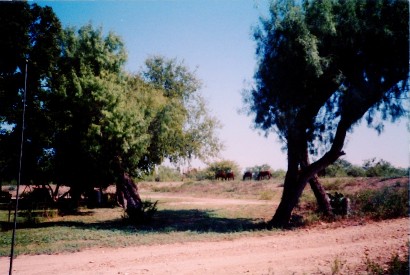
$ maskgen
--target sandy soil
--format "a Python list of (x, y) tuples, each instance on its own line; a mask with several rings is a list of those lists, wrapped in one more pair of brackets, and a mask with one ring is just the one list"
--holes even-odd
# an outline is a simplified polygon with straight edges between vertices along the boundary
[[(93, 249), (71, 254), (28, 256), (18, 256), (13, 262), (13, 274), (113, 274), (255, 274), (332, 274), (332, 268), (339, 267), (342, 274), (357, 274), (364, 270), (364, 265), (367, 254), (369, 259), (385, 262), (395, 253), (403, 256), (408, 248), (409, 230), (409, 219), (397, 219), (379, 222), (372, 222), (361, 225), (342, 226), (334, 228), (332, 224), (323, 223), (314, 228), (275, 232), (272, 236), (242, 238), (230, 241), (182, 243), (168, 245), (143, 246), (115, 249)], [(9, 265), (9, 258), (3, 257), (0, 261), (0, 273), (5, 275)]]

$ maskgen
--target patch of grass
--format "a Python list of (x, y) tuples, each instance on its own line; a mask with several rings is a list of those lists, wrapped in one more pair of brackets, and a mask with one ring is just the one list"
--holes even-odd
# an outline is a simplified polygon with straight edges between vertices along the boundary
[(366, 255), (365, 264), (366, 270), (368, 274), (377, 275), (386, 275), (384, 274), (395, 275), (410, 274), (409, 271), (409, 254), (406, 255), (402, 258), (400, 258), (398, 254), (394, 253), (393, 255), (392, 253), (390, 260), (386, 263), (379, 263), (375, 261), (370, 259)]
[(344, 274), (344, 273), (343, 269), (346, 263), (346, 260), (342, 260), (337, 256), (333, 261), (332, 265), (331, 266), (331, 274), (333, 275)]
[(394, 254), (391, 259), (388, 263), (388, 270), (389, 274), (410, 274), (409, 271), (409, 255), (407, 255), (403, 258), (405, 259), (400, 259), (399, 255), (398, 254)]
[(340, 191), (344, 189), (346, 185), (350, 184), (350, 181), (352, 181), (348, 178), (330, 178), (323, 181), (323, 185), (327, 192), (335, 192)]
[(276, 193), (276, 192), (269, 190), (264, 190), (260, 192), (259, 200), (271, 200), (275, 197)]
[(382, 275), (384, 274), (384, 270), (382, 266), (378, 263), (372, 260), (370, 260), (367, 256), (366, 259), (365, 263), (366, 267), (366, 272), (367, 270), (368, 274), (377, 275)]
[[(87, 248), (98, 247), (119, 247), (162, 244), (191, 241), (214, 241), (238, 238), (242, 236), (260, 236), (274, 234), (274, 232), (266, 230), (266, 225), (262, 220), (255, 218), (254, 213), (258, 212), (257, 206), (252, 207), (242, 206), (241, 210), (236, 206), (230, 210), (223, 209), (219, 210), (202, 209), (163, 209), (159, 206), (150, 223), (140, 225), (136, 225), (125, 222), (121, 217), (123, 210), (118, 208), (95, 209), (91, 211), (87, 209), (80, 209), (76, 215), (69, 215), (62, 217), (58, 217), (38, 223), (20, 223), (16, 232), (16, 239), (15, 254), (50, 254), (79, 251)], [(6, 256), (10, 254), (11, 237), (12, 231), (10, 226), (0, 233), (0, 256)], [(237, 217), (240, 212), (242, 216)]]

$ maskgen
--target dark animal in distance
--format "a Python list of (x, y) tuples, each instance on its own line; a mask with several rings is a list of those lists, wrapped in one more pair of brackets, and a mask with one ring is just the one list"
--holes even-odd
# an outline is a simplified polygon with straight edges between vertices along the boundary
[(230, 179), (234, 180), (234, 173), (232, 172), (227, 172), (225, 178), (225, 180), (232, 180)]
[(244, 173), (243, 178), (244, 181), (248, 179), (248, 180), (252, 180), (252, 172), (251, 172), (248, 171)]
[(273, 176), (272, 175), (270, 171), (260, 171), (257, 177), (258, 180), (269, 179)]
[(215, 179), (217, 180), (222, 179), (220, 180), (225, 180), (226, 178), (226, 173), (223, 171), (217, 171), (215, 175)]

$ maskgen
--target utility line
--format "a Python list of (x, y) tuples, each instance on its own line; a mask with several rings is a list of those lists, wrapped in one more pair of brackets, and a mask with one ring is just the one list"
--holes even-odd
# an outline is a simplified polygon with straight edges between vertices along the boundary
[(13, 274), (12, 273), (13, 267), (14, 249), (15, 243), (15, 238), (17, 223), (17, 215), (19, 199), (19, 189), (21, 181), (22, 164), (23, 150), (24, 139), (25, 121), (26, 102), (27, 80), (27, 73), (28, 61), (26, 58), (25, 71), (24, 91), (23, 100), (23, 108), (22, 119), (21, 140), (20, 148), (19, 169), (16, 196), (16, 202), (14, 212), (14, 223), (12, 235), (12, 239), (10, 257), (9, 275)]

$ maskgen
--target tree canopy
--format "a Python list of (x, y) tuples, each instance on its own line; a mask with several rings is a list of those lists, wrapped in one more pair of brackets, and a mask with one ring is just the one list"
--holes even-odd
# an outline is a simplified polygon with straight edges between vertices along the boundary
[(178, 60), (157, 56), (148, 58), (142, 71), (134, 75), (127, 72), (124, 68), (127, 57), (125, 46), (121, 38), (113, 32), (104, 33), (102, 28), (96, 28), (89, 24), (79, 28), (62, 29), (58, 19), (50, 8), (20, 2), (1, 4), (1, 34), (4, 39), (1, 43), (0, 84), (1, 107), (0, 112), (0, 162), (3, 167), (15, 167), (0, 171), (0, 180), (11, 179), (17, 175), (15, 168), (19, 153), (18, 147), (21, 130), (21, 115), (25, 64), (28, 59), (28, 117), (24, 145), (25, 172), (32, 170), (23, 181), (38, 184), (54, 183), (71, 186), (77, 195), (96, 186), (106, 186), (113, 183), (128, 185), (132, 193), (136, 192), (132, 179), (151, 172), (167, 158), (174, 162), (195, 157), (203, 159), (217, 154), (221, 147), (216, 131), (220, 127), (217, 119), (211, 116), (201, 93), (201, 84), (194, 72)]
[[(273, 2), (270, 8), (270, 18), (261, 18), (260, 25), (254, 30), (254, 36), (257, 46), (258, 68), (254, 76), (255, 86), (244, 93), (244, 101), (254, 118), (255, 126), (267, 132), (274, 131), (285, 144), (288, 156), (288, 170), (282, 202), (272, 222), (281, 225), (288, 222), (291, 213), (307, 181), (311, 180), (315, 174), (338, 159), (344, 153), (342, 150), (347, 132), (364, 117), (378, 130), (382, 130), (383, 121), (388, 119), (395, 120), (407, 113), (402, 99), (408, 91), (408, 64), (409, 56), (408, 33), (408, 2), (390, 0), (362, 1), (300, 1), (285, 0)], [(324, 151), (314, 163), (310, 163), (309, 154), (319, 154), (320, 148)]]
[[(20, 2), (2, 2), (0, 10), (0, 142), (0, 180), (11, 180), (17, 177), (20, 149), (22, 123), (23, 97), (25, 84), (30, 91), (27, 95), (25, 133), (25, 156), (22, 161), (26, 171), (21, 179), (26, 182), (34, 181), (41, 182), (50, 176), (49, 163), (49, 150), (51, 146), (52, 129), (49, 125), (51, 121), (46, 105), (48, 99), (50, 78), (56, 66), (56, 61), (60, 53), (61, 24), (51, 9), (47, 7), (43, 8), (35, 4), (31, 5)], [(29, 72), (25, 83), (26, 67)]]

